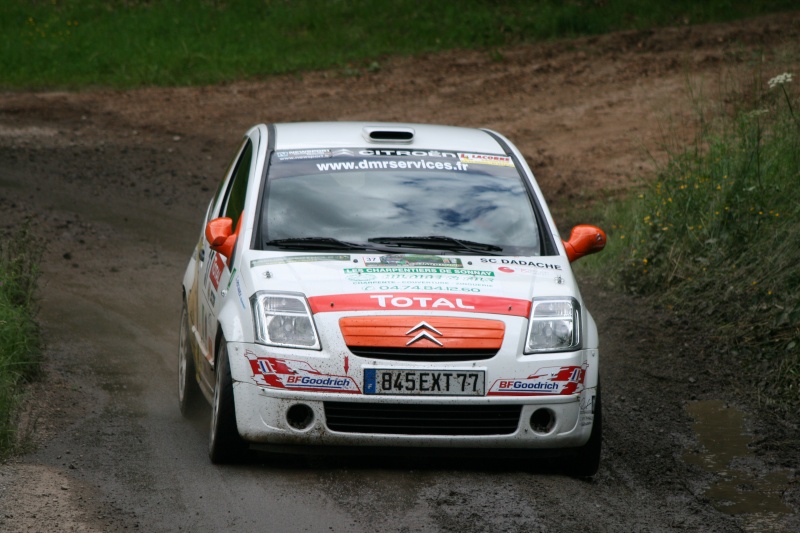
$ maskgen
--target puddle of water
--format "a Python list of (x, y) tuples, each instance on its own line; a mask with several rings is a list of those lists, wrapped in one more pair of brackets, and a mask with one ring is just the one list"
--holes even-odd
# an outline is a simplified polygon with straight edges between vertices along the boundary
[(693, 402), (687, 405), (687, 410), (694, 420), (693, 429), (701, 446), (705, 450), (700, 454), (691, 454), (686, 457), (688, 463), (697, 465), (710, 472), (725, 472), (733, 458), (746, 456), (750, 453), (747, 446), (751, 439), (744, 431), (744, 413), (734, 408), (726, 407), (725, 403), (719, 400)]
[(785, 518), (792, 510), (781, 501), (781, 492), (787, 488), (789, 474), (787, 470), (769, 473), (761, 478), (732, 466), (732, 461), (737, 458), (745, 458), (753, 454), (747, 447), (752, 437), (745, 432), (745, 417), (743, 413), (719, 400), (693, 402), (687, 405), (687, 410), (694, 420), (693, 429), (701, 446), (701, 452), (687, 452), (684, 456), (685, 462), (701, 467), (708, 472), (717, 474), (722, 478), (709, 487), (705, 495), (719, 511), (733, 515), (743, 515), (746, 529), (754, 531), (782, 531), (781, 524)]

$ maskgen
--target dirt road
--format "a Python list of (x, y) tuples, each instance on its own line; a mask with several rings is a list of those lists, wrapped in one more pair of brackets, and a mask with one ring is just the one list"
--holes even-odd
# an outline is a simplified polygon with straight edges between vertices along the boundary
[[(246, 128), (258, 122), (313, 120), (397, 120), (488, 127), (505, 133), (526, 153), (563, 231), (584, 220), (585, 207), (630, 188), (662, 155), (663, 131), (683, 132), (693, 113), (688, 89), (711, 96), (736, 77), (760, 69), (765, 77), (786, 71), (800, 73), (800, 12), (740, 23), (639, 32), (485, 52), (457, 51), (421, 57), (381, 60), (378, 72), (328, 71), (206, 88), (0, 94), (0, 227), (10, 230), (27, 219), (49, 240), (41, 288), (41, 319), (47, 343), (46, 380), (34, 386), (26, 419), (35, 450), (0, 467), (0, 531), (527, 531), (800, 530), (800, 477), (796, 427), (776, 430), (749, 416), (742, 424), (757, 443), (715, 470), (703, 467), (709, 448), (692, 401), (720, 400), (732, 412), (740, 406), (697, 354), (691, 327), (649, 310), (645, 303), (601, 290), (587, 280), (582, 289), (602, 334), (605, 434), (602, 470), (592, 482), (570, 479), (548, 465), (507, 461), (263, 457), (248, 465), (213, 467), (206, 458), (208, 412), (192, 422), (180, 418), (176, 394), (176, 362), (181, 276), (199, 231), (204, 208)], [(733, 479), (731, 492), (720, 495), (711, 489)], [(777, 434), (784, 445), (770, 445)]]

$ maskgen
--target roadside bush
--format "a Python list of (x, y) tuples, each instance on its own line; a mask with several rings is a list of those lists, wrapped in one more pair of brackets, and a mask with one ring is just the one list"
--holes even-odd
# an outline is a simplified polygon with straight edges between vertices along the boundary
[(596, 263), (614, 272), (615, 284), (636, 294), (649, 296), (702, 326), (710, 337), (705, 349), (723, 355), (727, 361), (744, 365), (741, 374), (743, 388), (754, 388), (761, 404), (782, 408), (788, 414), (797, 417), (795, 402), (800, 392), (800, 172), (800, 118), (797, 91), (792, 91), (792, 75), (786, 73), (746, 90), (733, 100), (737, 102), (701, 118), (697, 140), (690, 146), (671, 151), (667, 164), (658, 170), (654, 182), (632, 198), (611, 208), (606, 216), (611, 223), (609, 253), (601, 254)]
[(38, 328), (34, 319), (35, 311), (34, 295), (42, 249), (41, 242), (33, 237), (27, 227), (0, 242), (0, 458), (7, 456), (17, 442), (15, 423), (15, 410), (18, 405), (21, 385), (37, 376), (40, 371), (40, 340)]

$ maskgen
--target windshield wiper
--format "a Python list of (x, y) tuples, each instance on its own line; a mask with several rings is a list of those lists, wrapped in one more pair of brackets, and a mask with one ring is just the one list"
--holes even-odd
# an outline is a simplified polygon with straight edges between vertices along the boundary
[(348, 250), (373, 251), (393, 253), (397, 251), (386, 247), (363, 243), (355, 243), (344, 241), (330, 237), (299, 237), (297, 238), (289, 238), (270, 240), (263, 243), (264, 248), (270, 246), (285, 249), (320, 250)]
[(457, 251), (468, 252), (481, 255), (502, 255), (495, 252), (502, 252), (503, 248), (495, 245), (453, 238), (446, 236), (419, 236), (417, 237), (376, 237), (368, 239), (367, 241), (390, 246), (423, 248), (430, 249), (441, 249), (451, 251)]
[(301, 237), (299, 238), (288, 238), (271, 240), (264, 242), (264, 246), (273, 246), (281, 248), (310, 249), (351, 249), (362, 250), (373, 249), (372, 247), (361, 244), (352, 243), (329, 237)]

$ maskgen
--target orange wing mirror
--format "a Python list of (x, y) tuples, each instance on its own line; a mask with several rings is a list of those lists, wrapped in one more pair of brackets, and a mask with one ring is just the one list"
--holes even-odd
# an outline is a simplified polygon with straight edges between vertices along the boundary
[(582, 257), (601, 251), (605, 246), (607, 238), (603, 230), (595, 226), (589, 225), (577, 225), (572, 230), (570, 236), (569, 241), (562, 241), (568, 256), (569, 261), (573, 262)]
[(227, 217), (224, 217), (211, 220), (206, 226), (205, 231), (205, 236), (210, 245), (211, 249), (217, 252), (227, 258), (230, 258), (237, 236), (233, 231), (232, 223), (232, 219)]

